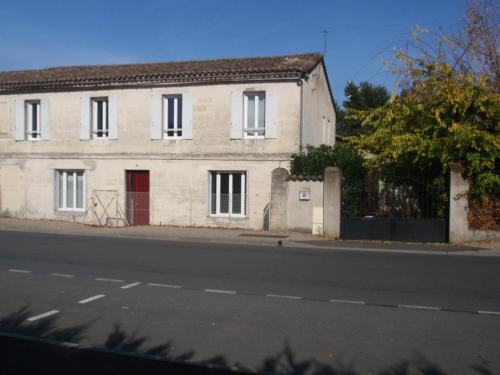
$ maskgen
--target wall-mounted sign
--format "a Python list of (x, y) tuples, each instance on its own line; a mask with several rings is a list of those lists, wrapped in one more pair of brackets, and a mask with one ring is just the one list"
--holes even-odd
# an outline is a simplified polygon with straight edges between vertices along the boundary
[(302, 189), (299, 189), (299, 200), (302, 201), (308, 201), (310, 200), (311, 190), (312, 189), (306, 188)]

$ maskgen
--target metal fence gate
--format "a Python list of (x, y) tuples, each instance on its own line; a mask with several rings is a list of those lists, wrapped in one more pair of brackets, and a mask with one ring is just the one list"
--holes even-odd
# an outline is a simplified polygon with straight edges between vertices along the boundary
[(342, 194), (341, 239), (435, 242), (448, 242), (449, 184), (447, 180), (441, 179), (424, 180), (414, 177), (398, 178), (389, 178), (369, 174), (358, 188), (359, 193)]

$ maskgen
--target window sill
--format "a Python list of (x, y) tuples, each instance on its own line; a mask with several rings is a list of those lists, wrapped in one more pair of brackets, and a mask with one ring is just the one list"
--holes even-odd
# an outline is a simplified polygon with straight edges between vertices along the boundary
[(210, 214), (209, 217), (209, 218), (214, 219), (229, 219), (234, 220), (232, 219), (239, 220), (244, 220), (248, 219), (248, 216), (246, 215), (223, 215), (225, 214), (214, 215)]
[(56, 209), (55, 212), (56, 215), (65, 216), (85, 216), (87, 215), (87, 211), (82, 209), (83, 210), (72, 210)]

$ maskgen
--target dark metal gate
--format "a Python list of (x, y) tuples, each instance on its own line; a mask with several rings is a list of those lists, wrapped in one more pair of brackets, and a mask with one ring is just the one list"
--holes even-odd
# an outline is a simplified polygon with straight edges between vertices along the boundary
[(341, 239), (402, 241), (437, 242), (448, 242), (448, 224), (449, 190), (448, 182), (443, 179), (423, 180), (415, 177), (399, 178), (389, 178), (380, 176), (368, 175), (363, 183), (358, 186), (360, 194), (355, 193), (343, 194), (342, 200)]

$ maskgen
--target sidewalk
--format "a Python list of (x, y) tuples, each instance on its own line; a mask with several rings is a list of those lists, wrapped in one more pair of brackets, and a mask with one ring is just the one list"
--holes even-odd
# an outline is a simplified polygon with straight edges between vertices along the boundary
[(146, 226), (111, 228), (91, 226), (77, 223), (45, 220), (36, 220), (0, 218), (0, 230), (87, 236), (102, 236), (109, 237), (175, 241), (203, 242), (260, 246), (282, 246), (290, 248), (300, 248), (323, 249), (357, 251), (394, 252), (435, 254), (464, 255), (500, 256), (500, 246), (499, 242), (491, 243), (479, 243), (459, 245), (391, 242), (373, 241), (358, 241), (328, 240), (321, 237), (299, 233), (275, 233), (259, 231), (228, 229), (200, 228), (194, 228), (163, 226)]

